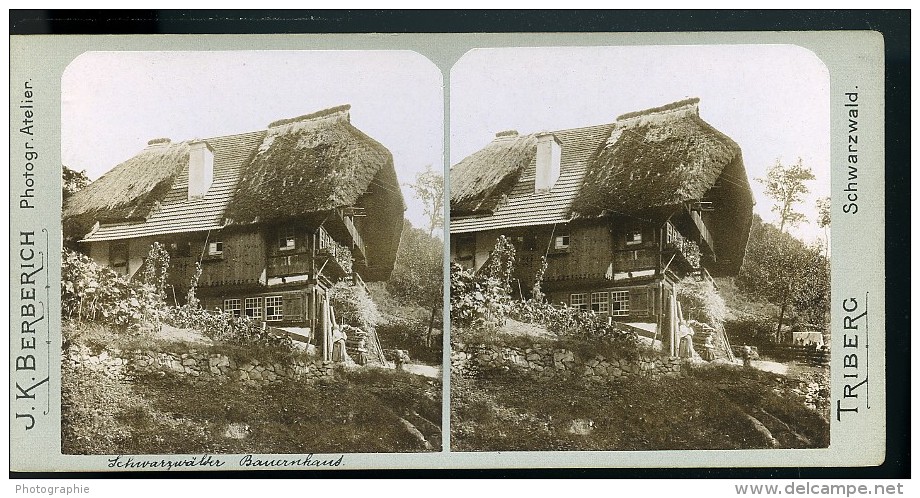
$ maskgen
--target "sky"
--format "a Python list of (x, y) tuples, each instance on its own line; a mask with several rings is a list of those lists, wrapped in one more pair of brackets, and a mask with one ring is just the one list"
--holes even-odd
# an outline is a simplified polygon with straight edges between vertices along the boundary
[(223, 52), (86, 52), (73, 61), (62, 75), (62, 163), (78, 171), (85, 170), (91, 181), (143, 150), (151, 138), (167, 137), (175, 141), (221, 136), (265, 129), (273, 121), (302, 115), (338, 105), (351, 104), (351, 123), (391, 151), (407, 205), (406, 217), (416, 226), (428, 226), (422, 205), (408, 186), (428, 164), (439, 170), (443, 164), (443, 96), (441, 71), (425, 58), (411, 51), (231, 51)]
[(766, 222), (779, 221), (770, 208), (774, 203), (754, 179), (763, 177), (778, 159), (788, 165), (799, 158), (814, 171), (816, 179), (808, 184), (811, 192), (798, 208), (809, 220), (790, 232), (809, 243), (824, 238), (824, 230), (817, 227), (816, 199), (830, 195), (829, 102), (829, 75), (825, 66), (811, 51), (791, 45), (704, 45), (696, 46), (649, 46), (479, 49), (468, 52), (450, 70), (450, 165), (487, 145), (498, 131), (513, 129), (523, 133), (567, 129), (613, 122), (618, 115), (693, 97), (700, 97), (700, 117), (739, 144), (756, 202), (754, 209)]

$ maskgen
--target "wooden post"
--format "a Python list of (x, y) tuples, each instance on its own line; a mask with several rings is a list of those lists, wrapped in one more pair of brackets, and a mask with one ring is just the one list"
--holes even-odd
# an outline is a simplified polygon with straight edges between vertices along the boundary
[(321, 325), (323, 337), (323, 359), (327, 361), (331, 361), (330, 340), (329, 313), (328, 300), (325, 294), (322, 299), (322, 312), (321, 319), (322, 323)]

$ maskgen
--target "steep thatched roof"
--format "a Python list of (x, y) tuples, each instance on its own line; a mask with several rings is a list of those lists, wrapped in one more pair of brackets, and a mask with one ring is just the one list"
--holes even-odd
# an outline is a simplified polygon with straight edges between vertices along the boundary
[(352, 205), (367, 189), (382, 167), (393, 168), (393, 157), (386, 148), (351, 125), (348, 111), (350, 107), (346, 105), (293, 119), (272, 122), (263, 142), (242, 174), (237, 191), (227, 210), (227, 219), (233, 223), (246, 223), (277, 220)]
[(707, 224), (716, 239), (717, 262), (714, 275), (736, 273), (741, 264), (751, 224), (753, 197), (743, 163), (740, 146), (700, 118), (697, 99), (688, 99), (656, 108), (625, 114), (619, 117), (607, 143), (587, 170), (582, 187), (572, 205), (573, 216), (591, 217), (605, 214), (666, 213), (672, 212), (686, 202), (704, 199), (713, 203), (715, 211), (707, 214)]
[(504, 132), (498, 134), (494, 140), (484, 148), (453, 166), (450, 175), (450, 207), (452, 216), (487, 213), (492, 212), (517, 183), (524, 168), (533, 162), (536, 152), (537, 139), (535, 134), (520, 136), (515, 132)]
[[(583, 186), (573, 205), (573, 212), (583, 216), (596, 216), (605, 211), (630, 213), (645, 209), (677, 205), (683, 202), (702, 198), (721, 176), (725, 167), (741, 156), (739, 145), (698, 117), (698, 99), (690, 99), (665, 106), (620, 116), (605, 147), (587, 171)], [(737, 179), (750, 194), (746, 176)]]
[(711, 272), (715, 275), (738, 273), (751, 224), (753, 200), (739, 145), (700, 118), (697, 99), (688, 99), (663, 106), (622, 115), (612, 124), (551, 132), (562, 144), (560, 178), (550, 192), (535, 192), (533, 178), (536, 150), (536, 135), (499, 134), (491, 144), (456, 164), (451, 171), (451, 233), (460, 233), (563, 222), (578, 218), (605, 216), (636, 218), (662, 223), (677, 212), (687, 209), (687, 203), (700, 200), (711, 201), (715, 211), (704, 213), (703, 218), (715, 241), (716, 261)]
[[(283, 223), (299, 218), (321, 222), (336, 209), (351, 206), (363, 208), (364, 216), (355, 219), (367, 250), (364, 275), (365, 280), (387, 279), (392, 270), (399, 242), (405, 206), (390, 151), (350, 124), (349, 106), (345, 105), (294, 118), (273, 122), (267, 130), (203, 139), (213, 153), (213, 181), (204, 196), (188, 197), (189, 141), (171, 145), (167, 139), (152, 140), (149, 148), (120, 165), (70, 198), (63, 210), (65, 236), (89, 242), (159, 236), (172, 233), (218, 230), (232, 224)], [(97, 221), (101, 225), (87, 235)]]
[(166, 140), (153, 141), (149, 147), (116, 167), (69, 198), (62, 209), (66, 233), (83, 235), (97, 222), (120, 222), (144, 220), (160, 200), (170, 189), (175, 179), (187, 166), (189, 158), (189, 142), (171, 144)]

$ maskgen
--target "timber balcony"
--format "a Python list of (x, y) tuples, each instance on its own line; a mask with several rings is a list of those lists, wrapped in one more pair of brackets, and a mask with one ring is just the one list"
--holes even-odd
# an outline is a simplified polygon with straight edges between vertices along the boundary
[(698, 245), (675, 230), (668, 234), (669, 241), (663, 244), (662, 252), (669, 260), (673, 254), (674, 261), (691, 269), (699, 269), (701, 260), (701, 251)]
[(657, 249), (657, 248), (645, 248), (633, 250), (619, 251), (613, 253), (612, 268), (614, 273), (637, 271), (657, 268), (659, 260)]
[(350, 249), (353, 254), (354, 258), (360, 261), (366, 259), (366, 251), (365, 244), (361, 235), (355, 226), (352, 217), (346, 213), (346, 209), (336, 209), (323, 226), (329, 233), (334, 238), (339, 241), (349, 241), (351, 246)]

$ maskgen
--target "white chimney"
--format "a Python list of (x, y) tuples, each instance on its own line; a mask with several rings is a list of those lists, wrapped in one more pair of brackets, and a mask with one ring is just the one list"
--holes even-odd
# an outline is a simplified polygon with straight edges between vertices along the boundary
[(213, 180), (213, 152), (210, 147), (206, 142), (200, 141), (190, 143), (188, 179), (188, 198), (191, 199), (203, 197), (207, 192), (211, 185)]
[(545, 192), (550, 190), (554, 185), (560, 176), (561, 164), (561, 144), (552, 133), (544, 133), (537, 136), (536, 166), (535, 183), (535, 192)]

